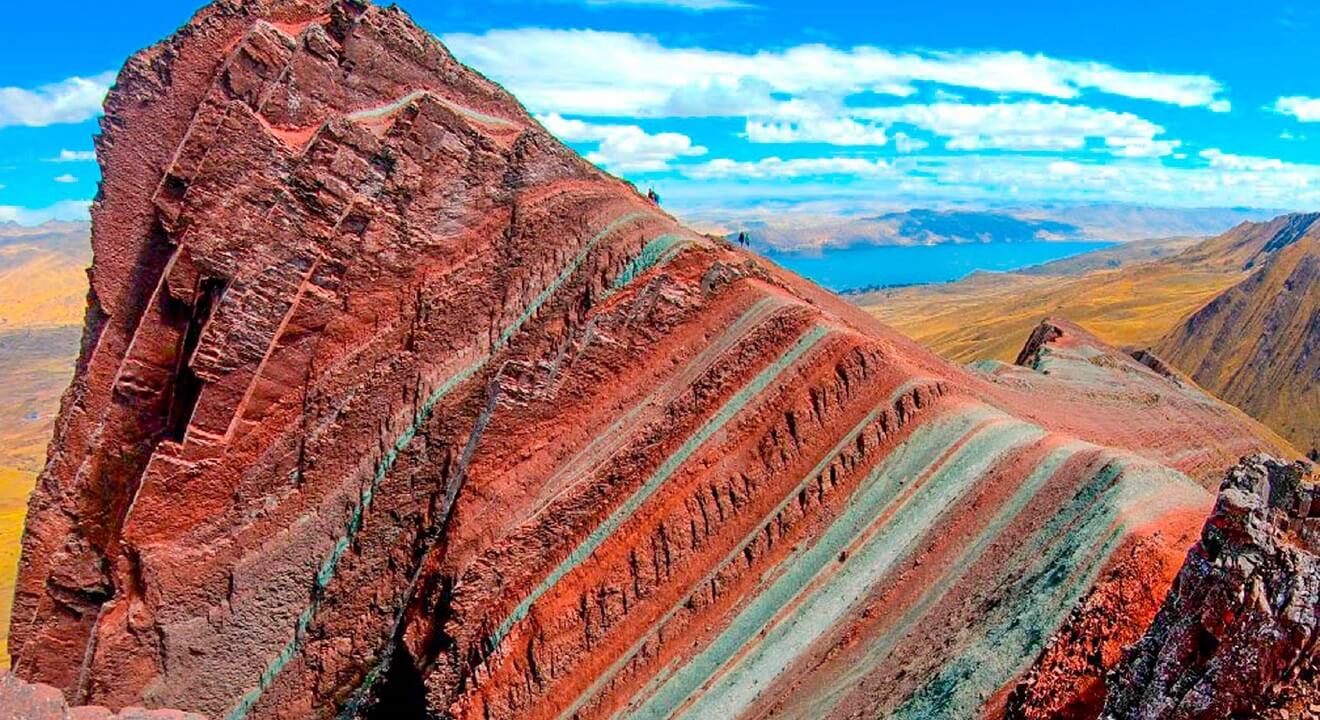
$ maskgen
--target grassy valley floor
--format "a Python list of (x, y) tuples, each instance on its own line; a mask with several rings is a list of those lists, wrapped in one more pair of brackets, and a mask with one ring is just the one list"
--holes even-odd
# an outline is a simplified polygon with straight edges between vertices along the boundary
[(1012, 363), (1033, 328), (1045, 317), (1058, 316), (1070, 319), (1109, 343), (1121, 347), (1151, 346), (1188, 315), (1243, 278), (1244, 274), (1178, 267), (1175, 263), (1157, 261), (1113, 270), (1093, 271), (1077, 276), (978, 273), (956, 283), (884, 290), (857, 296), (854, 300), (882, 321), (926, 345), (947, 358), (961, 363), (990, 358)]
[(0, 389), (0, 512), (0, 668), (9, 667), (7, 640), (13, 591), (28, 497), (44, 460), (61, 396), (71, 379), (80, 341), (87, 289), (85, 270), (90, 261), (86, 224), (54, 224), (33, 229), (7, 228), (0, 230)]

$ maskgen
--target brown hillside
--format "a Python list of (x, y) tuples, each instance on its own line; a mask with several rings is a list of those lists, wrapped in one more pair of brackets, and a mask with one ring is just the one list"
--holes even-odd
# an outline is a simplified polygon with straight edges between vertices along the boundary
[(1256, 273), (1226, 291), (1174, 328), (1157, 346), (1157, 353), (1192, 376), (1199, 384), (1271, 426), (1304, 451), (1320, 448), (1320, 228), (1313, 229), (1273, 254)]

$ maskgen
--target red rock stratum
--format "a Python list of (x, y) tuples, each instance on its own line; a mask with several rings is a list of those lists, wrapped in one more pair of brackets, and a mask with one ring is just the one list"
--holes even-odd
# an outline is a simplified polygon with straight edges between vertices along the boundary
[(1304, 688), (1298, 678), (1314, 679), (1317, 638), (1320, 634), (1320, 490), (1305, 463), (1286, 464), (1265, 456), (1247, 457), (1226, 476), (1214, 510), (1150, 629), (1128, 652), (1110, 680), (1106, 717), (1147, 720), (1255, 717), (1274, 709), (1267, 717), (1314, 717), (1320, 697), (1313, 684)]
[(1018, 365), (967, 370), (950, 365), (815, 286), (735, 248), (688, 231), (625, 183), (601, 173), (547, 134), (508, 93), (462, 66), (402, 12), (348, 0), (226, 0), (204, 9), (172, 38), (131, 58), (109, 96), (99, 150), (105, 186), (93, 210), (94, 266), (82, 352), (29, 513), (10, 644), (17, 676), (59, 688), (72, 705), (169, 707), (219, 718), (412, 717), (446, 713), (458, 718), (971, 716), (1024, 671), (1120, 548), (1165, 517), (1208, 512), (1221, 472), (1249, 451), (1294, 452), (1245, 415), (1059, 321), (1041, 327)]

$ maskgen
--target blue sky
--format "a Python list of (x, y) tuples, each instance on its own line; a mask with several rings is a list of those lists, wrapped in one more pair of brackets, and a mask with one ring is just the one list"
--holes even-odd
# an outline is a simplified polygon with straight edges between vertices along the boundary
[[(887, 205), (1026, 204), (1047, 201), (1110, 201), (1182, 206), (1243, 205), (1291, 209), (1320, 208), (1320, 58), (1310, 41), (1320, 29), (1320, 4), (1308, 2), (939, 2), (776, 2), (757, 0), (413, 0), (402, 5), (464, 60), (515, 92), (547, 127), (602, 166), (639, 183), (658, 187), (667, 200), (694, 207), (769, 201), (790, 204), (849, 197)], [(198, 2), (107, 3), (77, 0), (55, 3), (19, 3), (6, 9), (9, 30), (0, 59), (0, 221), (80, 216), (96, 189), (97, 169), (89, 155), (98, 101), (125, 56), (167, 34), (194, 12)]]

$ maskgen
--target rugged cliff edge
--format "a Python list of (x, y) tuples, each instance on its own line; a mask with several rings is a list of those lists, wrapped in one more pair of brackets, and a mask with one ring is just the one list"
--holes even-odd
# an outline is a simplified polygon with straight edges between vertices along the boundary
[(1104, 718), (1143, 720), (1202, 719), (1257, 716), (1298, 718), (1313, 716), (1320, 707), (1320, 694), (1314, 684), (1317, 642), (1320, 631), (1320, 490), (1305, 463), (1285, 464), (1263, 455), (1245, 458), (1224, 480), (1214, 512), (1206, 523), (1199, 543), (1190, 551), (1172, 589), (1147, 633), (1133, 646), (1109, 678), (1109, 693)]
[(1062, 322), (1036, 343), (1031, 366), (970, 370), (947, 364), (828, 293), (737, 248), (690, 232), (623, 182), (603, 174), (551, 137), (503, 90), (461, 65), (401, 11), (352, 0), (223, 0), (203, 10), (169, 40), (130, 59), (109, 97), (98, 150), (105, 183), (93, 210), (94, 266), (82, 352), (30, 510), (10, 641), (17, 676), (59, 688), (71, 704), (171, 707), (219, 718), (404, 717), (482, 718), (788, 716), (970, 717), (1017, 678), (1121, 547), (1167, 519), (1210, 509), (1209, 485), (1242, 454), (1294, 452), (1257, 423)]

